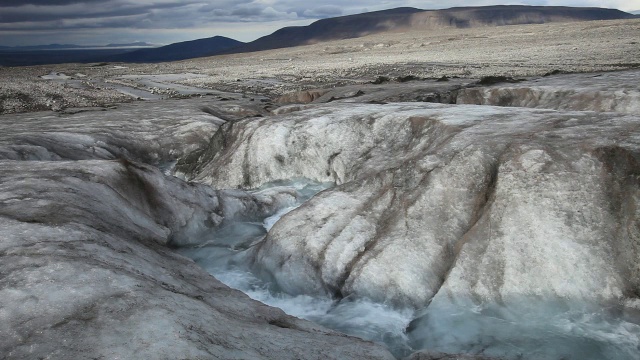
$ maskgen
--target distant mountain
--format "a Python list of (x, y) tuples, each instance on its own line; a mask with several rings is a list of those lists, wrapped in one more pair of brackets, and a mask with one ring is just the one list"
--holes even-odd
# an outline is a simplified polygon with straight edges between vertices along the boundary
[(20, 46), (14, 47), (0, 46), (0, 66), (25, 66), (66, 63), (83, 63), (102, 62), (101, 58), (106, 58), (130, 52), (143, 48), (148, 48), (155, 45), (143, 42), (133, 42), (135, 43), (112, 44), (101, 46), (66, 44), (56, 44), (29, 46)]
[(422, 10), (414, 8), (401, 8), (319, 20), (307, 26), (284, 28), (241, 46), (225, 51), (227, 53), (249, 52), (311, 44), (319, 42), (357, 37), (389, 31), (424, 30), (431, 30), (444, 27), (454, 27), (461, 28), (526, 24), (540, 24), (554, 22), (562, 22), (622, 19), (634, 18), (634, 15), (616, 9), (539, 6), (503, 5), (505, 6), (463, 7), (440, 10)]
[(49, 44), (47, 45), (23, 46), (10, 47), (6, 46), (0, 47), (0, 50), (5, 51), (22, 51), (43, 50), (50, 50), (73, 49), (83, 48), (79, 45), (69, 44)]
[(5, 46), (0, 46), (0, 51), (13, 51), (17, 52), (22, 51), (39, 51), (50, 50), (91, 49), (96, 50), (100, 49), (117, 48), (132, 48), (153, 47), (158, 45), (151, 44), (144, 42), (135, 42), (133, 43), (116, 44), (100, 45), (87, 45), (65, 44), (51, 44), (45, 45), (23, 46), (17, 46), (13, 47)]
[(410, 22), (413, 15), (425, 11), (416, 8), (405, 7), (393, 9), (319, 20), (307, 26), (287, 27), (280, 29), (273, 33), (239, 47), (226, 51), (226, 53), (249, 52), (305, 45), (326, 41), (359, 37), (391, 30), (400, 25), (405, 26)]
[(105, 45), (104, 47), (113, 48), (134, 47), (158, 47), (158, 45), (144, 42), (132, 42), (134, 43), (129, 43), (117, 44), (119, 43)]
[(634, 18), (634, 15), (615, 9), (611, 9), (587, 7), (536, 6), (535, 6), (501, 5), (497, 6), (473, 7), (461, 7), (435, 11), (429, 11), (418, 14), (413, 18), (410, 27), (420, 29), (425, 28), (429, 29), (444, 26), (452, 26), (460, 28), (528, 24), (539, 24), (559, 22), (573, 22), (582, 21), (627, 19)]
[(634, 11), (629, 12), (632, 14), (639, 15), (640, 15), (640, 10), (636, 10)]
[[(307, 26), (287, 27), (248, 43), (243, 43), (239, 41), (221, 36), (177, 43), (160, 47), (149, 48), (152, 44), (141, 42), (125, 44), (113, 44), (89, 49), (85, 46), (69, 44), (56, 44), (22, 47), (0, 47), (0, 65), (10, 66), (68, 62), (159, 62), (180, 60), (217, 55), (258, 51), (304, 45), (327, 41), (360, 37), (377, 33), (414, 30), (429, 31), (450, 27), (464, 28), (527, 24), (542, 24), (546, 23), (639, 18), (640, 16), (613, 9), (541, 6), (501, 5), (502, 6), (460, 7), (441, 10), (424, 10), (406, 7), (319, 20)], [(132, 51), (132, 47), (143, 47)], [(40, 50), (37, 54), (34, 50)]]
[(110, 48), (104, 47), (97, 49), (73, 49), (57, 50), (53, 49), (45, 50), (28, 50), (0, 49), (0, 66), (26, 66), (52, 64), (73, 63), (93, 63), (100, 62), (99, 59), (132, 51), (132, 48)]
[(218, 54), (225, 50), (243, 45), (244, 43), (236, 40), (220, 36), (215, 37), (176, 43), (165, 46), (149, 49), (142, 49), (108, 57), (101, 59), (103, 61), (134, 62), (156, 62), (173, 61), (201, 57), (210, 56)]

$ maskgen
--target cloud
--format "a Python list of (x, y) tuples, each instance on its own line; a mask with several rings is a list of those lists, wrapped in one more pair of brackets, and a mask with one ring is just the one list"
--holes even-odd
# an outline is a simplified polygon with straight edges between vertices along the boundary
[(262, 11), (261, 16), (261, 20), (294, 20), (299, 18), (297, 13), (293, 12), (279, 11), (271, 7), (267, 7)]
[(302, 12), (304, 17), (314, 18), (333, 17), (342, 15), (343, 11), (341, 7), (334, 5), (326, 5), (318, 7), (312, 9), (308, 9)]
[(0, 13), (0, 24), (27, 22), (46, 22), (55, 20), (63, 22), (67, 20), (78, 19), (92, 19), (116, 17), (136, 15), (149, 15), (159, 11), (175, 11), (180, 8), (191, 5), (189, 2), (179, 1), (164, 1), (151, 4), (143, 1), (137, 2), (112, 0), (98, 2), (91, 4), (84, 2), (66, 3), (68, 4), (41, 5), (27, 4), (15, 7), (4, 7)]
[[(302, 4), (298, 1), (288, 0), (241, 0), (237, 1), (221, 0), (190, 0), (184, 1), (168, 0), (0, 0), (0, 23), (3, 28), (12, 28), (6, 25), (13, 23), (16, 28), (24, 28), (26, 24), (38, 24), (36, 28), (44, 28), (50, 25), (56, 29), (67, 27), (76, 28), (77, 21), (70, 21), (80, 19), (103, 19), (132, 16), (147, 16), (146, 26), (160, 29), (167, 28), (175, 28), (187, 21), (195, 25), (205, 25), (210, 22), (268, 22), (286, 20), (319, 19), (343, 14), (346, 8), (343, 3), (336, 0), (330, 0), (319, 6), (315, 4)], [(139, 26), (133, 20), (130, 24), (123, 22), (118, 25), (125, 28)], [(355, 0), (352, 2), (364, 4), (370, 2), (365, 0)], [(349, 12), (356, 13), (357, 9)], [(100, 20), (95, 22), (105, 23)]]
[(0, 7), (7, 7), (26, 6), (31, 5), (40, 6), (44, 6), (67, 5), (81, 3), (99, 3), (104, 1), (102, 0), (3, 0), (0, 3)]
[(245, 5), (239, 6), (231, 11), (231, 15), (233, 16), (237, 16), (241, 18), (254, 17), (261, 15), (261, 14), (264, 9), (261, 7), (256, 5), (250, 4), (249, 5)]

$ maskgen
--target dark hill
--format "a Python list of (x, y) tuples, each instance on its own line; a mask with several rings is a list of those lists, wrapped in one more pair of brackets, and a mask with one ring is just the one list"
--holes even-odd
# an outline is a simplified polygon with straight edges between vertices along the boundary
[(142, 49), (100, 59), (103, 61), (114, 61), (140, 63), (145, 62), (157, 62), (174, 61), (215, 55), (220, 53), (225, 50), (245, 44), (236, 40), (220, 36), (215, 37), (176, 43), (160, 47), (148, 49)]
[(426, 11), (415, 15), (409, 25), (410, 28), (435, 28), (443, 26), (451, 26), (461, 28), (526, 24), (540, 24), (558, 22), (568, 22), (602, 20), (634, 19), (634, 15), (615, 9), (548, 6), (518, 6), (500, 5), (498, 6), (472, 7), (463, 7), (434, 11)]
[(435, 29), (443, 27), (459, 27), (459, 28), (524, 24), (539, 24), (553, 22), (560, 22), (625, 19), (634, 18), (634, 15), (614, 9), (541, 6), (506, 5), (506, 6), (465, 7), (438, 10), (423, 10), (412, 8), (401, 8), (319, 20), (307, 26), (284, 28), (241, 46), (225, 51), (225, 53), (249, 52), (297, 46), (326, 41), (360, 37), (366, 35), (390, 31), (404, 31), (412, 29)]
[(157, 47), (157, 45), (152, 44), (144, 42), (135, 42), (131, 43), (114, 43), (103, 46), (106, 47), (111, 48), (124, 47)]
[(324, 19), (315, 22), (307, 26), (287, 27), (280, 29), (273, 33), (226, 52), (227, 53), (248, 52), (305, 45), (319, 42), (360, 37), (375, 33), (388, 31), (399, 24), (408, 24), (414, 14), (425, 11), (414, 8), (404, 7), (393, 9), (339, 17)]
[(51, 64), (76, 63), (91, 63), (100, 62), (100, 59), (113, 56), (131, 51), (131, 49), (109, 48), (92, 49), (52, 50), (15, 50), (14, 48), (0, 49), (0, 66), (27, 66)]

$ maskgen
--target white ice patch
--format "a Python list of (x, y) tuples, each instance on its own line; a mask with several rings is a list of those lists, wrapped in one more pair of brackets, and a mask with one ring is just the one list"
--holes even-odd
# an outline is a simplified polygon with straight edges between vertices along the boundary
[(275, 214), (271, 216), (266, 218), (263, 222), (263, 225), (267, 232), (270, 231), (273, 226), (278, 220), (288, 213), (294, 210), (299, 207), (299, 205), (297, 206), (293, 206), (285, 208), (280, 210)]
[(59, 73), (54, 71), (46, 75), (41, 76), (42, 79), (49, 80), (64, 80), (69, 79), (71, 78), (67, 75), (63, 73)]
[(271, 216), (264, 218), (263, 225), (267, 232), (270, 231), (277, 221), (290, 212), (301, 206), (302, 204), (321, 191), (329, 188), (334, 185), (330, 183), (322, 183), (314, 182), (304, 179), (296, 179), (286, 182), (278, 182), (271, 184), (267, 184), (256, 190), (256, 194), (262, 192), (274, 187), (287, 186), (295, 190), (298, 195), (297, 197), (297, 201), (294, 205), (285, 207), (281, 209)]

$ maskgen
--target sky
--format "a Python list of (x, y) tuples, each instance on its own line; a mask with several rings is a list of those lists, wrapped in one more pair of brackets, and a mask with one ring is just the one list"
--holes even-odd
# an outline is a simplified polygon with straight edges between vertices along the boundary
[(87, 45), (105, 45), (111, 43), (126, 43), (141, 41), (157, 44), (163, 44), (222, 35), (242, 41), (250, 41), (286, 26), (302, 26), (323, 18), (408, 6), (423, 9), (435, 9), (459, 6), (477, 6), (503, 4), (571, 6), (588, 6), (620, 9), (626, 11), (640, 10), (640, 0), (523, 0), (519, 1), (477, 0), (430, 1), (424, 0), (325, 0), (321, 2), (292, 0), (73, 0), (0, 0), (0, 46), (24, 46), (57, 43)]

